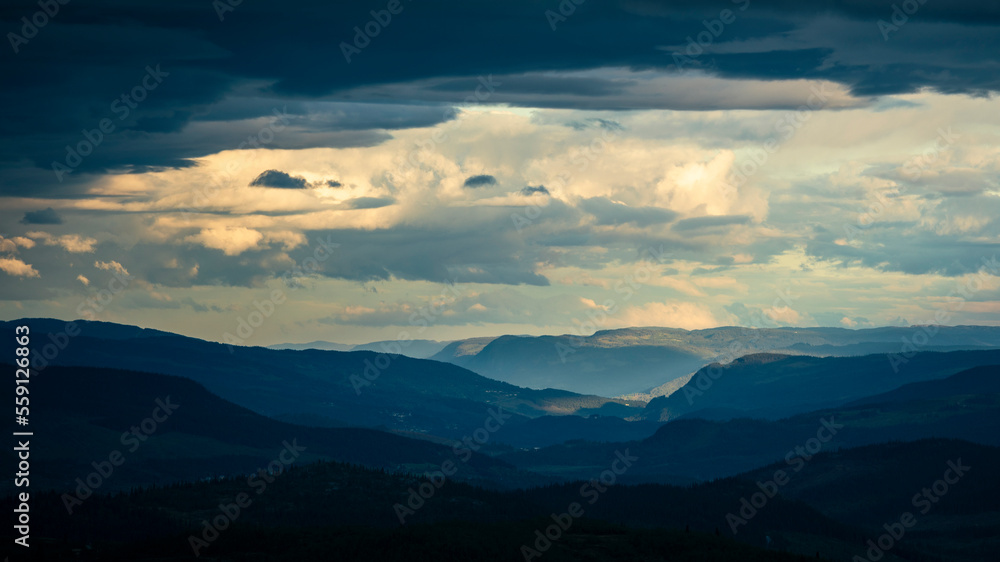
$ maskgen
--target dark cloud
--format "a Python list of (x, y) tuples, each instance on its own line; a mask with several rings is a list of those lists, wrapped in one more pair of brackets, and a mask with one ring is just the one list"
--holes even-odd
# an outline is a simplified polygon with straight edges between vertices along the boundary
[[(952, 277), (974, 273), (986, 267), (989, 274), (996, 275), (994, 258), (1000, 253), (1000, 243), (966, 239), (959, 234), (941, 234), (904, 228), (898, 223), (876, 223), (865, 229), (855, 229), (854, 237), (861, 244), (857, 245), (838, 244), (836, 239), (846, 238), (843, 231), (816, 236), (806, 247), (807, 254), (844, 267), (853, 266), (867, 267), (879, 271), (894, 271), (913, 275), (934, 274)], [(1000, 224), (993, 224), (991, 238), (997, 241), (997, 230)]]
[(51, 206), (45, 209), (26, 213), (20, 222), (23, 224), (44, 224), (48, 225), (61, 224), (63, 223), (63, 219)]
[(697, 217), (685, 219), (679, 221), (672, 226), (673, 230), (680, 232), (736, 225), (748, 224), (752, 218), (746, 215), (720, 215), (716, 216), (711, 216)]
[(497, 181), (494, 176), (485, 174), (475, 175), (469, 177), (464, 181), (463, 186), (467, 188), (476, 188), (491, 185), (496, 185)]
[[(576, 96), (607, 96), (623, 93), (631, 81), (614, 80), (595, 78), (557, 77), (534, 75), (504, 77), (502, 81), (496, 80), (494, 88), (502, 88), (501, 92), (513, 94), (534, 94), (538, 95), (569, 94)], [(458, 79), (444, 82), (434, 85), (429, 89), (450, 92), (473, 92), (481, 84), (474, 79)]]
[(338, 181), (334, 180), (328, 180), (324, 183), (329, 187), (334, 188), (342, 187), (342, 183)]
[(529, 196), (538, 193), (546, 195), (551, 195), (547, 188), (543, 184), (538, 186), (526, 186), (519, 192), (523, 195)]
[(583, 121), (573, 121), (566, 124), (575, 130), (583, 130), (593, 128), (598, 128), (614, 132), (619, 132), (624, 130), (624, 127), (617, 121), (609, 119), (599, 118), (593, 118)]
[(189, 307), (195, 312), (201, 313), (210, 311), (218, 313), (223, 312), (222, 308), (216, 305), (207, 305), (196, 301), (191, 297), (186, 297), (179, 301), (180, 303)]
[[(463, 209), (452, 211), (441, 211), (441, 221), (451, 224), (447, 230), (428, 227), (401, 226), (389, 229), (316, 231), (308, 234), (309, 240), (328, 239), (340, 244), (333, 257), (321, 264), (319, 275), (362, 282), (394, 279), (438, 282), (549, 285), (548, 279), (535, 271), (536, 263), (547, 260), (548, 250), (533, 245), (512, 227), (508, 209)], [(311, 255), (311, 248), (300, 248), (288, 254), (297, 260)]]
[[(541, 4), (527, 0), (499, 4), (431, 1), (404, 10), (349, 65), (339, 45), (354, 38), (353, 26), (369, 22), (371, 7), (352, 3), (306, 0), (291, 11), (281, 2), (241, 3), (220, 22), (211, 4), (201, 0), (137, 3), (96, 0), (85, 10), (65, 9), (15, 53), (9, 49), (1, 55), (8, 75), (19, 77), (0, 91), (0, 190), (5, 194), (31, 193), (47, 197), (78, 197), (84, 174), (159, 169), (194, 165), (193, 159), (238, 147), (261, 132), (261, 123), (275, 117), (274, 110), (288, 112), (285, 125), (264, 148), (372, 146), (390, 138), (388, 131), (433, 125), (455, 118), (453, 107), (469, 100), (530, 106), (608, 109), (678, 106), (692, 109), (760, 102), (736, 95), (719, 99), (696, 92), (690, 100), (664, 95), (632, 99), (645, 82), (645, 75), (603, 74), (594, 68), (673, 73), (672, 49), (683, 47), (726, 7), (738, 15), (690, 66), (732, 79), (824, 79), (842, 84), (860, 96), (906, 93), (928, 88), (942, 92), (983, 95), (1000, 90), (1000, 73), (995, 72), (1000, 50), (1000, 4), (970, 0), (923, 3), (887, 41), (876, 24), (893, 16), (892, 2), (755, 0), (742, 12), (737, 2), (714, 5), (694, 1), (636, 0), (623, 3), (583, 2), (553, 33)], [(56, 181), (50, 163), (63, 161), (104, 118), (115, 126), (68, 176)], [(126, 114), (120, 98), (140, 88), (149, 66), (169, 74)], [(4, 3), (0, 16), (7, 29), (19, 32), (21, 18), (37, 10), (37, 2)], [(24, 167), (46, 172), (27, 185), (10, 178), (29, 176)], [(365, 89), (389, 85), (378, 97)]]
[(392, 205), (397, 201), (391, 197), (357, 197), (359, 198), (350, 199), (344, 202), (345, 208), (358, 210), (363, 209), (375, 209)]
[(296, 176), (292, 176), (284, 172), (272, 169), (263, 172), (250, 182), (249, 186), (254, 186), (278, 188), (302, 189), (307, 187), (308, 183), (304, 178)]

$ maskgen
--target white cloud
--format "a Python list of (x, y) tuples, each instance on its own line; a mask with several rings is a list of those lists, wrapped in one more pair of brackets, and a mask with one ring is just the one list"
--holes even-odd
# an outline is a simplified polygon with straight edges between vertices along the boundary
[(25, 235), (31, 238), (41, 240), (44, 245), (51, 246), (61, 246), (67, 251), (73, 253), (89, 253), (94, 252), (97, 241), (96, 239), (75, 234), (64, 235), (60, 236), (54, 236), (46, 232), (37, 231), (39, 232), (29, 232)]
[(34, 269), (31, 265), (24, 262), (17, 258), (0, 258), (0, 270), (12, 276), (19, 277), (39, 277), (40, 275), (38, 271)]
[(623, 326), (654, 326), (671, 327), (687, 329), (702, 329), (720, 326), (724, 323), (717, 319), (706, 306), (688, 302), (668, 301), (666, 302), (653, 302), (642, 305), (625, 308), (617, 320)]
[(108, 262), (96, 261), (93, 266), (101, 270), (110, 271), (114, 271), (120, 274), (125, 276), (129, 276), (129, 273), (125, 267), (120, 263), (113, 260)]
[(260, 249), (259, 243), (264, 239), (264, 235), (259, 231), (243, 227), (225, 227), (204, 229), (197, 235), (189, 236), (186, 241), (200, 244), (208, 248), (222, 250), (227, 256), (235, 256), (249, 250), (256, 250)]
[(33, 248), (37, 244), (29, 238), (19, 236), (15, 236), (10, 239), (19, 246), (23, 247), (27, 249)]

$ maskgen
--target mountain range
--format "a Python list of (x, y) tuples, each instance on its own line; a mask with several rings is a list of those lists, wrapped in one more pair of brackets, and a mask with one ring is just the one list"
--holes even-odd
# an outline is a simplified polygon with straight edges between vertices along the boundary
[[(970, 349), (943, 351), (923, 348), (855, 356), (796, 355), (758, 351), (699, 365), (679, 384), (669, 378), (649, 381), (675, 390), (647, 401), (523, 387), (492, 379), (453, 363), (373, 351), (299, 350), (230, 346), (155, 330), (105, 323), (40, 319), (2, 323), (31, 326), (35, 366), (31, 386), (33, 439), (34, 526), (45, 545), (39, 559), (169, 560), (190, 558), (189, 539), (241, 491), (263, 488), (250, 507), (203, 554), (222, 559), (317, 560), (332, 548), (348, 558), (518, 560), (555, 521), (571, 521), (545, 553), (548, 560), (653, 560), (667, 552), (677, 560), (793, 560), (797, 556), (843, 561), (861, 556), (907, 508), (918, 515), (918, 525), (884, 555), (883, 560), (985, 560), (999, 545), (1000, 489), (992, 475), (1000, 459), (1000, 352), (987, 345), (992, 330), (967, 327), (940, 330), (942, 345), (961, 347), (958, 333), (970, 334)], [(646, 345), (671, 331), (641, 329), (595, 334), (594, 366), (621, 351), (621, 365), (682, 345)], [(926, 513), (915, 511), (911, 497), (942, 478), (952, 462), (971, 467)], [(524, 345), (549, 346), (549, 340), (516, 336), (490, 354), (524, 353)], [(496, 340), (448, 344), (454, 352), (480, 356)], [(879, 342), (856, 341), (843, 346), (885, 346), (895, 328), (870, 332)], [(733, 334), (722, 329), (706, 339), (732, 342)], [(583, 505), (583, 516), (562, 516), (574, 502)], [(761, 336), (797, 338), (782, 331)]]
[(531, 388), (555, 387), (582, 393), (610, 396), (632, 395), (632, 399), (645, 401), (672, 392), (700, 367), (713, 362), (727, 363), (744, 355), (764, 352), (822, 357), (909, 353), (913, 351), (943, 351), (1000, 348), (1000, 327), (978, 326), (933, 327), (909, 326), (852, 330), (839, 328), (755, 328), (727, 327), (698, 330), (649, 327), (599, 331), (590, 336), (503, 336), (496, 338), (476, 338), (452, 342), (431, 358), (461, 366), (488, 377)]

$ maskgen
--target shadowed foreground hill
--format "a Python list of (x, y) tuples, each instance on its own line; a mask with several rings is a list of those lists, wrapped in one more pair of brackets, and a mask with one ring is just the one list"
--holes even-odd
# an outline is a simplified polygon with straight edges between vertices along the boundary
[[(32, 489), (73, 490), (96, 469), (91, 463), (107, 466), (112, 452), (118, 451), (124, 459), (108, 478), (100, 478), (100, 491), (125, 490), (138, 485), (161, 484), (236, 473), (250, 474), (281, 457), (299, 464), (328, 459), (391, 470), (417, 473), (439, 469), (443, 462), (451, 460), (458, 466), (456, 478), (493, 487), (509, 487), (550, 482), (518, 472), (504, 462), (470, 452), (467, 462), (459, 462), (453, 448), (370, 429), (352, 428), (309, 428), (276, 421), (212, 395), (199, 384), (184, 378), (147, 373), (83, 367), (50, 367), (31, 381), (32, 429), (38, 437), (32, 440)], [(10, 490), (14, 481), (5, 478), (2, 489)], [(302, 451), (285, 452), (289, 445)]]
[[(183, 376), (198, 382), (220, 397), (270, 417), (293, 419), (307, 417), (313, 424), (379, 427), (459, 439), (482, 427), (491, 407), (500, 406), (516, 415), (508, 422), (514, 425), (540, 415), (599, 412), (629, 415), (642, 410), (625, 406), (622, 401), (558, 390), (531, 390), (492, 380), (451, 364), (365, 351), (356, 352), (275, 350), (257, 347), (236, 347), (155, 331), (100, 322), (77, 321), (80, 334), (70, 339), (49, 364), (118, 368)], [(43, 319), (26, 319), (4, 325), (24, 324), (32, 327), (33, 357), (43, 358), (42, 349), (49, 341), (48, 333), (63, 332), (66, 322)], [(35, 365), (44, 374), (44, 365)]]
[(871, 395), (887, 392), (908, 383), (944, 378), (972, 367), (1000, 364), (1000, 350), (976, 350), (978, 351), (926, 352), (915, 353), (903, 363), (892, 364), (902, 356), (870, 355), (858, 357), (818, 357), (759, 354), (745, 356), (726, 365), (712, 364), (701, 369), (680, 389), (669, 396), (653, 399), (647, 405), (643, 415), (644, 419), (664, 421), (686, 415), (723, 419), (741, 417), (760, 417), (773, 419), (836, 406)]
[[(645, 460), (626, 476), (629, 480), (682, 483), (728, 476), (779, 460), (819, 435), (829, 440), (820, 444), (823, 451), (895, 441), (912, 441), (931, 437), (961, 439), (994, 446), (1000, 445), (1000, 393), (993, 392), (1000, 369), (990, 366), (963, 372), (943, 380), (904, 386), (889, 396), (919, 398), (893, 402), (881, 397), (873, 404), (865, 403), (810, 412), (775, 421), (745, 418), (720, 421), (687, 418), (667, 423), (652, 436), (640, 441), (621, 443), (572, 442), (540, 449), (506, 454), (501, 457), (524, 469), (566, 478), (586, 478), (590, 472), (612, 457), (615, 450), (627, 447)], [(912, 389), (918, 385), (934, 384), (918, 393)], [(836, 431), (831, 433), (824, 420)]]
[[(405, 552), (415, 559), (522, 560), (521, 546), (534, 546), (540, 532), (556, 537), (543, 560), (796, 560), (780, 550), (846, 561), (863, 551), (866, 540), (879, 537), (883, 514), (896, 518), (911, 507), (911, 496), (944, 476), (949, 460), (971, 466), (883, 559), (928, 562), (989, 560), (995, 550), (998, 485), (989, 471), (1000, 459), (1000, 449), (960, 442), (938, 440), (850, 450), (812, 457), (798, 473), (784, 465), (769, 466), (738, 477), (687, 487), (656, 485), (626, 486), (576, 482), (523, 491), (493, 492), (456, 482), (445, 482), (419, 504), (409, 503), (426, 479), (333, 463), (314, 463), (275, 476), (270, 486), (256, 494), (241, 477), (92, 497), (71, 516), (61, 507), (57, 494), (43, 493), (33, 497), (34, 538), (50, 556), (40, 559), (64, 559), (67, 549), (90, 544), (84, 559), (117, 560), (178, 560), (192, 557), (190, 538), (210, 536), (206, 529), (244, 492), (251, 499), (198, 554), (230, 560), (328, 560), (334, 548), (338, 559), (400, 560)], [(788, 480), (751, 513), (741, 512), (744, 500), (762, 492), (757, 482), (774, 480), (777, 469), (788, 471)], [(583, 510), (582, 518), (563, 518), (565, 529), (548, 531), (576, 502)], [(396, 504), (414, 505), (401, 530)], [(747, 516), (745, 524), (730, 527), (731, 515)], [(835, 512), (844, 522), (832, 519), (813, 508)], [(745, 545), (766, 545), (770, 537), (771, 552)], [(0, 508), (11, 509), (11, 497), (0, 502)], [(636, 455), (626, 473), (644, 460)]]
[[(911, 443), (891, 443), (819, 454), (802, 464), (799, 472), (793, 473), (780, 492), (785, 497), (802, 501), (837, 520), (866, 527), (874, 530), (869, 538), (875, 539), (886, 531), (881, 526), (898, 523), (903, 513), (911, 513), (917, 523), (906, 530), (905, 545), (918, 551), (944, 560), (973, 562), (994, 559), (1000, 550), (1000, 481), (996, 478), (1000, 464), (1000, 449), (955, 440), (928, 440)], [(772, 480), (776, 470), (790, 470), (786, 464), (780, 463), (737, 476), (752, 481)]]
[(886, 393), (867, 397), (845, 404), (849, 406), (886, 403), (894, 403), (918, 400), (937, 400), (944, 396), (969, 396), (989, 394), (1000, 394), (1000, 365), (985, 365), (966, 370), (941, 380), (935, 380), (908, 384)]
[[(402, 529), (393, 505), (408, 502), (412, 491), (425, 480), (333, 463), (315, 463), (280, 474), (258, 495), (239, 477), (91, 498), (70, 517), (53, 494), (39, 494), (33, 505), (35, 542), (46, 544), (53, 552), (90, 543), (92, 557), (103, 560), (171, 560), (192, 558), (189, 536), (201, 536), (208, 524), (241, 493), (249, 493), (251, 501), (218, 536), (199, 552), (203, 558), (285, 560), (330, 560), (330, 548), (336, 549), (335, 559), (401, 560), (406, 553), (413, 559), (494, 560), (523, 560), (521, 545), (535, 545), (537, 534), (553, 524), (550, 514), (564, 514), (575, 501), (585, 507), (583, 518), (564, 518), (566, 528), (545, 554), (544, 560), (798, 560), (787, 554), (747, 546), (764, 544), (768, 533), (780, 548), (792, 547), (801, 552), (843, 547), (861, 532), (832, 521), (804, 505), (777, 498), (735, 541), (715, 533), (724, 522), (722, 515), (740, 495), (753, 492), (753, 485), (735, 481), (689, 489), (661, 486), (597, 488), (581, 482), (520, 492), (492, 492), (456, 482), (446, 482), (406, 519)], [(581, 486), (591, 486), (587, 495), (581, 496)], [(8, 509), (9, 498), (0, 504)]]

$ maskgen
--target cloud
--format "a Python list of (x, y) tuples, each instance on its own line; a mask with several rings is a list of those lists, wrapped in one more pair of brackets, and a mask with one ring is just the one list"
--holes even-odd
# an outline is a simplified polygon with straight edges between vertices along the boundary
[(672, 228), (676, 231), (682, 232), (714, 228), (736, 225), (740, 225), (747, 224), (751, 221), (751, 217), (744, 215), (719, 215), (717, 216), (707, 216), (690, 218), (681, 220), (674, 224)]
[(0, 258), (0, 271), (2, 271), (9, 275), (17, 277), (39, 277), (40, 275), (38, 271), (34, 269), (31, 265), (24, 262), (17, 258), (8, 257), (6, 258)]
[(45, 209), (26, 213), (20, 222), (23, 224), (38, 224), (55, 225), (63, 223), (63, 219), (51, 206)]
[(640, 227), (644, 227), (657, 224), (669, 223), (679, 215), (668, 209), (647, 206), (633, 207), (602, 197), (584, 198), (580, 203), (580, 208), (595, 217), (598, 225), (618, 225), (630, 223)]
[(567, 123), (567, 126), (577, 130), (582, 130), (592, 128), (600, 128), (608, 131), (619, 132), (626, 130), (620, 122), (612, 119), (598, 118), (591, 118), (584, 121), (572, 121)]
[(125, 267), (119, 262), (112, 260), (107, 262), (95, 261), (94, 266), (95, 268), (107, 271), (113, 271), (121, 275), (128, 277), (129, 273)]
[(328, 180), (324, 183), (327, 187), (336, 188), (342, 187), (342, 183), (338, 181), (334, 180)]
[(23, 247), (27, 249), (33, 248), (37, 244), (29, 238), (17, 236), (10, 238), (16, 245)]
[[(455, 119), (454, 107), (481, 103), (577, 109), (796, 109), (818, 83), (833, 85), (829, 108), (872, 103), (871, 97), (932, 90), (981, 96), (1000, 90), (995, 65), (1000, 44), (1000, 9), (990, 2), (927, 2), (887, 41), (878, 30), (877, 21), (893, 18), (891, 5), (862, 1), (798, 3), (776, 0), (756, 0), (746, 13), (731, 5), (738, 21), (723, 30), (685, 72), (677, 72), (672, 53), (719, 15), (719, 7), (703, 3), (650, 0), (582, 5), (554, 34), (534, 1), (513, 2), (502, 18), (495, 18), (491, 6), (440, 2), (402, 16), (408, 23), (380, 36), (364, 53), (365, 65), (346, 66), (337, 46), (344, 37), (331, 35), (328, 21), (359, 21), (351, 3), (312, 3), (309, 19), (288, 11), (279, 3), (260, 3), (249, 17), (234, 17), (221, 26), (214, 18), (186, 17), (187, 4), (169, 6), (170, 18), (159, 3), (138, 6), (105, 0), (94, 0), (95, 13), (60, 12), (59, 32), (23, 48), (31, 54), (7, 58), (8, 73), (26, 78), (0, 92), (8, 125), (0, 133), (3, 174), (0, 189), (7, 193), (80, 196), (95, 172), (153, 170), (194, 165), (194, 158), (246, 147), (248, 137), (269, 149), (374, 146), (391, 140), (393, 131), (430, 126)], [(50, 164), (66, 159), (64, 147), (81, 142), (81, 130), (93, 130), (103, 117), (114, 120), (115, 130), (62, 182), (55, 180)], [(164, 60), (165, 78), (136, 111), (119, 116), (110, 104), (142, 79), (145, 65)], [(470, 24), (478, 21), (476, 43), (501, 44), (516, 32), (517, 46), (488, 52), (468, 47)], [(260, 41), (277, 30), (294, 30), (295, 41)], [(315, 72), (318, 57), (334, 65), (332, 72)], [(416, 50), (430, 28), (439, 39)], [(64, 104), (66, 92), (72, 92), (76, 103)], [(261, 134), (271, 124), (283, 129)], [(271, 122), (284, 107), (281, 123)], [(503, 72), (484, 76), (484, 68)]]
[(734, 324), (759, 328), (770, 328), (782, 326), (801, 326), (806, 320), (802, 313), (788, 306), (777, 306), (773, 305), (764, 307), (748, 306), (740, 302), (736, 302), (723, 308), (732, 315)]
[(187, 237), (185, 241), (200, 244), (207, 248), (222, 250), (226, 256), (235, 256), (249, 250), (256, 250), (260, 248), (259, 243), (264, 239), (264, 235), (258, 231), (244, 227), (205, 228), (198, 234)]
[(355, 210), (370, 209), (375, 209), (393, 205), (396, 200), (391, 197), (359, 197), (344, 201), (344, 208)]
[(619, 321), (622, 326), (649, 326), (681, 328), (690, 330), (717, 327), (722, 324), (707, 307), (695, 303), (675, 301), (652, 302), (639, 306), (633, 306), (623, 309)]
[(59, 246), (72, 253), (88, 253), (93, 252), (97, 243), (96, 239), (75, 234), (64, 235), (60, 236), (54, 236), (46, 232), (29, 232), (25, 235), (30, 238), (40, 240), (47, 246)]
[(82, 275), (78, 275), (76, 279), (81, 282), (84, 286), (89, 286), (90, 282), (88, 278), (81, 274)]
[(527, 186), (523, 188), (520, 192), (522, 195), (529, 196), (536, 194), (550, 195), (549, 191), (543, 184), (538, 186)]
[(302, 189), (307, 187), (308, 183), (304, 178), (290, 175), (284, 172), (272, 169), (264, 171), (248, 184), (251, 186), (255, 186), (277, 188)]
[(469, 177), (464, 181), (463, 186), (467, 188), (477, 188), (485, 186), (492, 186), (497, 184), (497, 180), (494, 176), (485, 174), (475, 175)]
[[(526, 243), (514, 230), (507, 210), (439, 209), (434, 214), (435, 224), (411, 224), (365, 230), (342, 229), (313, 231), (309, 233), (310, 240), (329, 239), (339, 242), (335, 257), (319, 264), (317, 274), (328, 277), (358, 281), (417, 280), (434, 282), (475, 283), (546, 286), (550, 281), (536, 269), (545, 250)], [(294, 260), (301, 260), (312, 253), (312, 249), (300, 249), (288, 254)], [(450, 228), (442, 229), (437, 224), (448, 224)]]
[(847, 316), (840, 319), (840, 325), (849, 328), (870, 328), (876, 325), (863, 316), (856, 316), (852, 318)]

